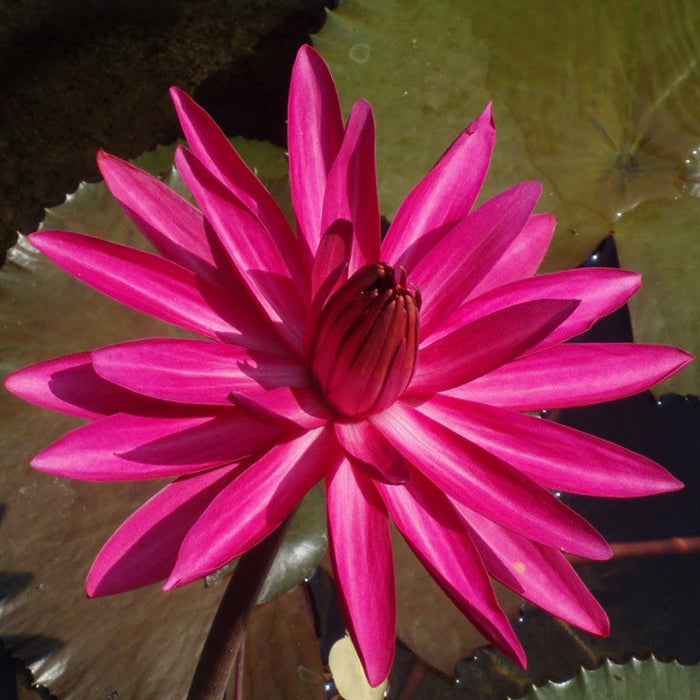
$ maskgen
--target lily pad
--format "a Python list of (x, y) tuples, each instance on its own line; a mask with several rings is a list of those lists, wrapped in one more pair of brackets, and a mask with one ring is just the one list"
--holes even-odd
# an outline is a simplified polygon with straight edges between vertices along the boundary
[[(700, 259), (700, 198), (681, 197), (676, 199), (653, 200), (642, 203), (617, 223), (615, 237), (619, 244), (621, 264), (630, 270), (644, 269), (644, 283), (640, 291), (629, 302), (635, 339), (639, 342), (653, 342), (677, 345), (698, 353), (700, 334), (700, 282), (700, 270), (698, 266)], [(660, 391), (700, 394), (700, 362), (696, 361), (660, 386)]]
[[(246, 631), (242, 698), (274, 698), (280, 700), (324, 700), (326, 696), (324, 689), (324, 672), (315, 631), (313, 616), (307, 592), (303, 586), (298, 586), (270, 602), (254, 608)], [(230, 696), (235, 697), (233, 685), (230, 684)]]
[(684, 666), (676, 662), (664, 663), (653, 657), (645, 660), (633, 659), (624, 664), (618, 664), (608, 660), (600, 667), (594, 670), (581, 669), (574, 678), (562, 683), (550, 683), (532, 690), (521, 700), (589, 700), (593, 697), (597, 700), (695, 700), (700, 686), (700, 665)]
[[(120, 697), (179, 697), (186, 692), (198, 654), (223, 587), (208, 588), (196, 583), (165, 595), (156, 586), (107, 598), (88, 600), (84, 592), (84, 577), (99, 548), (126, 517), (161, 487), (163, 483), (90, 484), (57, 478), (31, 470), (28, 462), (38, 451), (80, 423), (76, 419), (30, 406), (2, 391), (0, 397), (4, 518), (2, 522), (4, 581), (25, 581), (3, 597), (0, 618), (7, 649), (29, 666), (35, 680), (63, 699), (106, 696), (118, 692)], [(4, 376), (28, 363), (138, 337), (176, 335), (178, 331), (100, 295), (68, 275), (35, 250), (22, 235), (0, 271), (0, 375)], [(148, 245), (103, 184), (82, 183), (63, 205), (48, 210), (42, 227), (75, 230), (137, 247)], [(267, 599), (297, 584), (313, 569), (326, 547), (325, 514), (322, 495), (311, 493), (275, 563), (265, 594)], [(272, 185), (282, 192), (280, 163), (284, 164), (283, 151), (265, 144), (257, 151), (252, 143), (245, 154), (255, 166), (256, 152), (260, 153), (258, 172), (263, 179), (270, 169)], [(165, 180), (183, 194), (185, 185), (170, 167), (173, 148), (147, 156), (146, 162), (158, 171), (167, 170)]]
[[(619, 242), (622, 261), (653, 280), (660, 265), (671, 276), (673, 289), (696, 289), (700, 271), (700, 257), (687, 248), (700, 222), (696, 205), (680, 204), (686, 218), (674, 214), (679, 208), (660, 204), (697, 198), (698, 146), (700, 139), (700, 5), (692, 0), (665, 1), (608, 0), (597, 5), (508, 0), (480, 3), (451, 0), (441, 2), (345, 0), (313, 41), (331, 65), (345, 109), (361, 96), (371, 100), (377, 116), (379, 185), (383, 212), (390, 220), (408, 191), (490, 99), (494, 101), (499, 138), (483, 196), (489, 196), (524, 179), (537, 179), (545, 185), (539, 208), (553, 212), (561, 221), (542, 269), (561, 269), (577, 265), (610, 230), (626, 229)], [(686, 309), (698, 308), (668, 288), (664, 306), (633, 305), (635, 327), (665, 327), (664, 339), (697, 352), (700, 345), (700, 328), (696, 322), (687, 327), (681, 314), (669, 313), (677, 304)], [(700, 372), (696, 365), (663, 389), (697, 391)], [(654, 202), (657, 223), (636, 231), (643, 215), (635, 211)], [(680, 254), (684, 263), (671, 269)]]

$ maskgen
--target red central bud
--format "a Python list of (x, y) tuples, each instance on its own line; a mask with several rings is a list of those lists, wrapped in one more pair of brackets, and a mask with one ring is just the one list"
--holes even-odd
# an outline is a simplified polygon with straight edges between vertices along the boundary
[(383, 262), (363, 266), (330, 297), (321, 311), (311, 351), (311, 368), (319, 388), (328, 404), (339, 413), (348, 416), (357, 416), (380, 411), (392, 404), (403, 391), (411, 379), (417, 357), (419, 294), (413, 295), (406, 287), (406, 273), (402, 269), (400, 279), (396, 281), (393, 268)]

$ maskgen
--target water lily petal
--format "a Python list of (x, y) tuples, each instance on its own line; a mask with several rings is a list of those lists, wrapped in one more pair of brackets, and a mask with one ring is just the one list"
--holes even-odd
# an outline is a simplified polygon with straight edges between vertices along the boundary
[(403, 201), (390, 227), (382, 246), (382, 259), (396, 266), (403, 265), (409, 273), (438, 241), (440, 237), (430, 234), (440, 228), (444, 234), (449, 228), (445, 224), (458, 221), (466, 217), (475, 202), (487, 173), (495, 141), (495, 125), (490, 103), (480, 116), (462, 132), (436, 164)]
[(423, 344), (428, 344), (473, 320), (516, 303), (539, 299), (578, 299), (580, 303), (576, 310), (555, 329), (532, 348), (533, 352), (561, 343), (588, 330), (597, 320), (623, 306), (641, 285), (641, 276), (635, 272), (610, 268), (581, 268), (559, 272), (544, 274), (503, 285), (465, 303), (458, 309), (429, 337), (423, 337)]
[(530, 216), (526, 224), (501, 257), (494, 265), (486, 276), (476, 285), (467, 298), (474, 298), (494, 288), (519, 279), (528, 278), (535, 274), (543, 260), (555, 231), (557, 220), (553, 215), (545, 213), (539, 213)]
[(230, 392), (256, 391), (284, 386), (307, 386), (307, 370), (300, 363), (292, 359), (249, 350), (238, 346), (199, 340), (164, 338), (151, 338), (122, 343), (92, 351), (93, 364), (100, 377), (132, 391), (159, 399), (189, 404), (230, 405)]
[(98, 156), (98, 165), (107, 185), (122, 207), (148, 239), (163, 256), (187, 269), (211, 283), (224, 289), (228, 289), (232, 269), (222, 264), (225, 260), (220, 244), (207, 228), (202, 213), (156, 177), (112, 155), (99, 151)]
[(508, 619), (499, 604), (483, 562), (462, 521), (447, 498), (420, 473), (414, 472), (407, 484), (400, 486), (377, 484), (392, 518), (414, 552), (449, 597), (482, 633), (522, 667), (526, 666), (525, 653)]
[(468, 524), (473, 540), (485, 563), (489, 574), (525, 598), (554, 615), (588, 632), (601, 636), (609, 635), (610, 623), (602, 607), (586, 587), (572, 566), (560, 552), (531, 541), (512, 532), (458, 503), (454, 503), (456, 509)]
[(302, 46), (298, 53), (292, 72), (288, 109), (288, 146), (291, 190), (298, 227), (298, 237), (306, 243), (311, 253), (315, 253), (323, 231), (321, 225), (322, 212), (327, 179), (333, 163), (340, 149), (343, 138), (344, 127), (338, 95), (331, 75), (325, 63), (314, 49), (308, 46)]
[(127, 413), (149, 415), (165, 410), (162, 402), (150, 400), (107, 381), (96, 374), (93, 367), (90, 352), (82, 352), (45, 361), (19, 369), (6, 378), (5, 387), (12, 393), (29, 402), (48, 409), (61, 412), (82, 418), (93, 419), (122, 412)]
[(605, 559), (611, 555), (610, 548), (600, 534), (582, 518), (547, 491), (502, 460), (402, 402), (397, 402), (389, 409), (368, 419), (374, 424), (393, 446), (427, 476), (436, 486), (450, 496), (483, 515), (522, 535), (546, 545), (595, 559)]
[(232, 192), (255, 216), (259, 220), (275, 241), (292, 270), (294, 275), (303, 278), (308, 270), (308, 257), (303, 256), (291, 229), (279, 205), (253, 172), (244, 162), (214, 120), (182, 90), (174, 87), (170, 92), (189, 146), (200, 162)]
[(381, 230), (375, 159), (375, 125), (370, 103), (360, 99), (354, 106), (349, 118), (341, 148), (329, 173), (323, 203), (322, 228), (324, 232), (335, 220), (342, 219), (352, 222), (354, 231), (349, 271), (350, 275), (365, 264), (379, 261)]
[(156, 494), (126, 520), (104, 545), (97, 556), (87, 576), (86, 591), (90, 597), (110, 595), (150, 585), (166, 578), (174, 566), (181, 543), (189, 530), (220, 491), (228, 485), (241, 471), (237, 464), (178, 479)]
[(301, 341), (305, 304), (304, 299), (308, 298), (308, 290), (301, 291), (298, 286), (306, 277), (293, 278), (289, 268), (275, 242), (259, 220), (244, 204), (204, 167), (193, 154), (182, 148), (178, 148), (175, 159), (179, 171), (198, 202), (251, 292), (251, 297), (258, 301), (283, 336), (298, 346)]
[(260, 452), (284, 437), (279, 428), (262, 424), (236, 409), (232, 408), (213, 415), (167, 418), (134, 416), (126, 414), (115, 414), (71, 431), (36, 456), (32, 461), (32, 466), (48, 473), (88, 481), (111, 481), (138, 480), (178, 476), (237, 461), (251, 454)]
[(345, 423), (335, 422), (334, 429), (339, 442), (346, 452), (381, 480), (394, 484), (405, 483), (410, 478), (410, 467), (406, 461), (372, 424), (366, 421)]
[(310, 353), (320, 313), (326, 300), (347, 280), (353, 237), (353, 225), (349, 220), (339, 219), (329, 225), (321, 239), (313, 263), (311, 274), (311, 303), (307, 316), (304, 332), (304, 352), (307, 357)]
[(644, 496), (676, 490), (682, 487), (681, 483), (660, 465), (648, 458), (605, 440), (554, 422), (479, 403), (473, 403), (454, 396), (437, 395), (422, 403), (417, 409), (439, 423), (449, 425), (453, 431), (510, 464), (546, 488), (594, 496), (621, 497)]
[(410, 274), (410, 281), (420, 289), (424, 303), (421, 315), (421, 336), (425, 337), (431, 334), (462, 302), (466, 297), (497, 263), (525, 226), (541, 192), (541, 183), (525, 182), (503, 192), (489, 200), (458, 224), (418, 262)]
[(309, 430), (318, 428), (326, 424), (331, 419), (332, 415), (315, 390), (306, 386), (294, 388), (284, 386), (268, 390), (260, 389), (244, 393), (233, 391), (230, 395), (230, 401), (249, 414), (263, 422), (278, 423), (291, 429), (298, 428)]
[(522, 355), (564, 321), (577, 308), (578, 300), (536, 300), (512, 305), (476, 319), (420, 350), (414, 375), (406, 392), (411, 394), (427, 392), (433, 393), (466, 383)]
[(31, 235), (30, 240), (41, 251), (66, 271), (103, 293), (131, 307), (165, 321), (206, 336), (240, 343), (248, 347), (280, 352), (283, 346), (271, 326), (266, 325), (263, 320), (248, 303), (242, 303), (180, 266), (156, 255), (82, 234), (64, 231), (43, 231)]
[(254, 464), (249, 467), (232, 483), (221, 491), (190, 530), (183, 542), (174, 568), (163, 589), (170, 590), (207, 575), (225, 565), (257, 544), (279, 526), (312, 487), (340, 458), (332, 432), (323, 427), (272, 448)]
[(674, 347), (628, 343), (567, 343), (518, 359), (449, 392), (466, 399), (504, 407), (519, 411), (531, 411), (579, 406), (620, 399), (643, 391), (677, 373), (693, 359), (693, 355)]
[(311, 276), (312, 280), (312, 299), (322, 304), (332, 292), (334, 287), (347, 279), (353, 240), (353, 223), (346, 219), (339, 219), (332, 222), (326, 229), (321, 239), (314, 259)]
[(388, 676), (392, 666), (396, 645), (396, 599), (393, 560), (389, 524), (385, 507), (378, 495), (370, 477), (353, 467), (345, 458), (326, 476), (328, 509), (329, 550), (337, 583), (337, 588), (345, 619), (371, 686), (377, 686)]

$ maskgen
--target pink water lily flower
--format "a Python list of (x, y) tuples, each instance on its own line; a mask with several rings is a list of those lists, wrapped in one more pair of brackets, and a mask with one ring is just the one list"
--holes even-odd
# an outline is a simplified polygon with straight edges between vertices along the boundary
[(275, 202), (207, 114), (179, 89), (171, 92), (190, 149), (177, 148), (176, 165), (200, 207), (192, 206), (154, 177), (108, 154), (99, 154), (101, 172), (115, 197), (157, 250), (156, 255), (73, 232), (45, 231), (31, 235), (33, 244), (64, 269), (100, 291), (136, 309), (200, 335), (206, 339), (146, 338), (55, 359), (16, 371), (6, 382), (10, 391), (36, 404), (90, 420), (36, 456), (33, 466), (51, 474), (92, 481), (175, 478), (122, 525), (97, 556), (86, 581), (89, 596), (109, 595), (165, 580), (166, 591), (203, 577), (251, 549), (280, 525), (319, 480), (325, 483), (331, 558), (347, 625), (372, 685), (389, 675), (395, 648), (396, 606), (390, 520), (453, 602), (500, 649), (524, 666), (525, 654), (495, 596), (491, 576), (558, 617), (598, 635), (609, 632), (605, 613), (578, 577), (563, 552), (595, 559), (611, 556), (603, 537), (552, 494), (552, 490), (612, 497), (642, 496), (677, 489), (682, 485), (655, 462), (608, 442), (527, 414), (533, 411), (608, 401), (640, 392), (680, 370), (691, 358), (682, 350), (657, 345), (564, 343), (625, 303), (640, 285), (639, 274), (615, 269), (578, 269), (535, 276), (556, 224), (549, 214), (533, 214), (542, 186), (526, 181), (473, 208), (493, 152), (495, 129), (490, 106), (464, 130), (435, 166), (407, 196), (382, 242), (375, 165), (375, 129), (370, 104), (360, 100), (344, 124), (332, 76), (315, 50), (303, 46), (294, 65), (289, 100), (289, 160), (296, 235)]

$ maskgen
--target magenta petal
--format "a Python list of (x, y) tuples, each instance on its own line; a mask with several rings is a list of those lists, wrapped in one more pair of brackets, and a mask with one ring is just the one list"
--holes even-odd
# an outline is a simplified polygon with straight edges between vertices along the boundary
[(410, 477), (409, 465), (406, 461), (372, 424), (366, 421), (345, 423), (335, 422), (334, 429), (339, 442), (348, 455), (361, 463), (363, 467), (380, 479), (392, 484), (405, 483)]
[(610, 548), (602, 537), (584, 520), (547, 491), (506, 463), (475, 444), (467, 441), (443, 426), (407, 405), (398, 402), (389, 409), (369, 419), (396, 448), (439, 488), (451, 497), (483, 515), (524, 536), (556, 549), (561, 549), (593, 559), (605, 559), (611, 555)]
[(343, 137), (344, 127), (339, 100), (331, 74), (323, 60), (315, 50), (308, 46), (302, 46), (297, 55), (292, 73), (288, 109), (288, 145), (291, 188), (300, 239), (305, 240), (310, 251), (314, 254), (322, 234), (321, 219), (327, 179), (333, 163), (340, 149)]
[(411, 192), (403, 202), (387, 233), (382, 249), (382, 259), (395, 266), (404, 265), (409, 273), (440, 238), (426, 235), (448, 223), (458, 221), (466, 217), (475, 202), (487, 173), (495, 140), (495, 125), (490, 103), (480, 116), (464, 130), (432, 169)]
[(218, 493), (232, 481), (239, 471), (239, 466), (228, 466), (179, 479), (164, 488), (128, 518), (105, 544), (97, 556), (87, 576), (86, 585), (87, 594), (92, 597), (110, 595), (150, 585), (166, 578), (174, 566), (181, 543), (189, 530)]
[(207, 231), (202, 213), (157, 178), (116, 157), (100, 151), (98, 155), (98, 164), (108, 186), (120, 204), (148, 239), (163, 256), (216, 285), (226, 289), (232, 270), (221, 267), (222, 259), (219, 242)]
[(406, 393), (413, 394), (427, 392), (433, 393), (466, 383), (526, 353), (544, 337), (548, 335), (568, 317), (576, 308), (578, 301), (549, 299), (531, 301), (516, 304), (476, 319), (420, 350), (414, 375)]
[(561, 553), (515, 534), (459, 504), (455, 504), (456, 509), (468, 524), (474, 541), (490, 574), (502, 583), (532, 602), (556, 616), (588, 632), (602, 636), (609, 634), (610, 625), (606, 613), (581, 580), (571, 565)]
[[(421, 313), (421, 336), (425, 337), (431, 334), (462, 302), (495, 265), (525, 226), (541, 192), (541, 183), (524, 182), (499, 194), (486, 202), (447, 233), (416, 265), (410, 274), (410, 281), (420, 289), (424, 303)], [(569, 294), (563, 298), (573, 298)]]
[(503, 255), (469, 294), (467, 298), (474, 298), (494, 288), (516, 280), (528, 278), (535, 274), (543, 260), (555, 231), (557, 220), (553, 215), (545, 213), (531, 215), (521, 231), (506, 250)]
[(279, 429), (261, 424), (236, 409), (232, 408), (214, 415), (190, 417), (157, 418), (116, 414), (69, 432), (34, 458), (31, 465), (38, 469), (56, 475), (88, 481), (124, 481), (179, 476), (235, 461), (269, 447), (282, 438)]
[(163, 589), (169, 590), (203, 577), (225, 565), (257, 544), (278, 527), (299, 503), (310, 489), (341, 457), (331, 430), (320, 428), (273, 448), (247, 469), (215, 498), (189, 532), (182, 544), (176, 564)]
[(149, 253), (89, 236), (65, 231), (44, 231), (30, 235), (31, 242), (58, 265), (85, 283), (131, 307), (165, 321), (212, 338), (224, 338), (233, 342), (241, 341), (245, 346), (279, 352), (283, 346), (271, 328), (267, 326), (249, 305), (237, 303), (235, 299), (179, 265)]
[(256, 391), (247, 393), (231, 392), (230, 401), (249, 414), (264, 423), (272, 423), (279, 424), (293, 430), (300, 428), (307, 430), (315, 429), (323, 426), (331, 419), (332, 415), (315, 390), (305, 386), (294, 388), (284, 386), (273, 389)]
[(259, 302), (282, 335), (299, 346), (303, 329), (304, 300), (308, 298), (308, 291), (302, 287), (307, 275), (293, 275), (281, 252), (258, 218), (202, 165), (194, 155), (180, 147), (176, 153), (175, 161), (179, 170), (231, 258), (251, 292), (251, 297)]
[(306, 265), (300, 253), (295, 237), (279, 206), (265, 187), (240, 157), (227, 138), (210, 116), (185, 93), (177, 88), (171, 88), (171, 95), (189, 146), (200, 162), (216, 177), (257, 217), (279, 246), (286, 260), (295, 265), (294, 274), (304, 275)]
[(453, 431), (510, 464), (546, 488), (594, 496), (621, 497), (635, 497), (676, 490), (682, 487), (681, 482), (652, 460), (608, 441), (550, 421), (482, 404), (471, 403), (456, 397), (437, 395), (421, 404), (418, 410), (438, 422), (450, 426)]
[(189, 404), (230, 405), (229, 395), (233, 391), (256, 391), (284, 386), (304, 386), (308, 383), (306, 368), (291, 359), (248, 350), (238, 346), (197, 340), (164, 338), (152, 338), (113, 345), (93, 351), (92, 358), (96, 372), (105, 379), (132, 391), (159, 399)]
[(354, 106), (349, 118), (342, 145), (329, 173), (324, 199), (321, 229), (325, 231), (335, 220), (342, 219), (352, 222), (354, 234), (349, 271), (350, 276), (363, 265), (379, 261), (381, 232), (375, 158), (375, 127), (372, 109), (368, 102), (360, 100)]
[(627, 343), (567, 343), (513, 361), (454, 390), (453, 394), (469, 400), (488, 403), (520, 411), (530, 411), (579, 406), (620, 399), (643, 391), (677, 373), (692, 360), (693, 356), (682, 350), (668, 346)]
[(580, 301), (579, 305), (567, 319), (534, 347), (531, 352), (554, 346), (586, 331), (599, 319), (624, 305), (641, 286), (641, 275), (630, 271), (608, 268), (583, 268), (540, 275), (501, 286), (467, 302), (454, 312), (430, 338), (425, 338), (424, 343), (431, 342), (468, 323), (485, 315), (518, 303), (540, 299), (576, 299)]
[(327, 228), (320, 241), (313, 263), (311, 275), (311, 303), (306, 319), (304, 331), (304, 353), (309, 355), (316, 330), (316, 326), (324, 303), (348, 278), (349, 263), (353, 240), (353, 226), (351, 222), (343, 219), (338, 219)]
[(482, 560), (463, 523), (446, 497), (420, 474), (414, 472), (409, 482), (404, 486), (377, 485), (393, 520), (417, 556), (450, 598), (484, 635), (521, 666), (526, 667), (525, 653), (497, 599)]
[(385, 507), (378, 495), (370, 477), (353, 468), (347, 460), (342, 460), (327, 476), (328, 525), (331, 557), (344, 617), (371, 686), (377, 686), (388, 676), (392, 666), (395, 651), (396, 621), (396, 600), (393, 562), (389, 523)]
[(320, 241), (313, 263), (311, 277), (311, 295), (314, 302), (322, 304), (331, 293), (336, 285), (345, 281), (348, 276), (349, 263), (353, 239), (353, 225), (351, 221), (344, 219), (339, 219), (332, 222), (326, 229)]
[(10, 392), (29, 402), (48, 409), (84, 418), (92, 419), (117, 413), (146, 414), (156, 412), (164, 407), (161, 402), (148, 399), (109, 382), (97, 375), (94, 370), (89, 352), (83, 352), (46, 361), (22, 368), (6, 377), (5, 386)]

